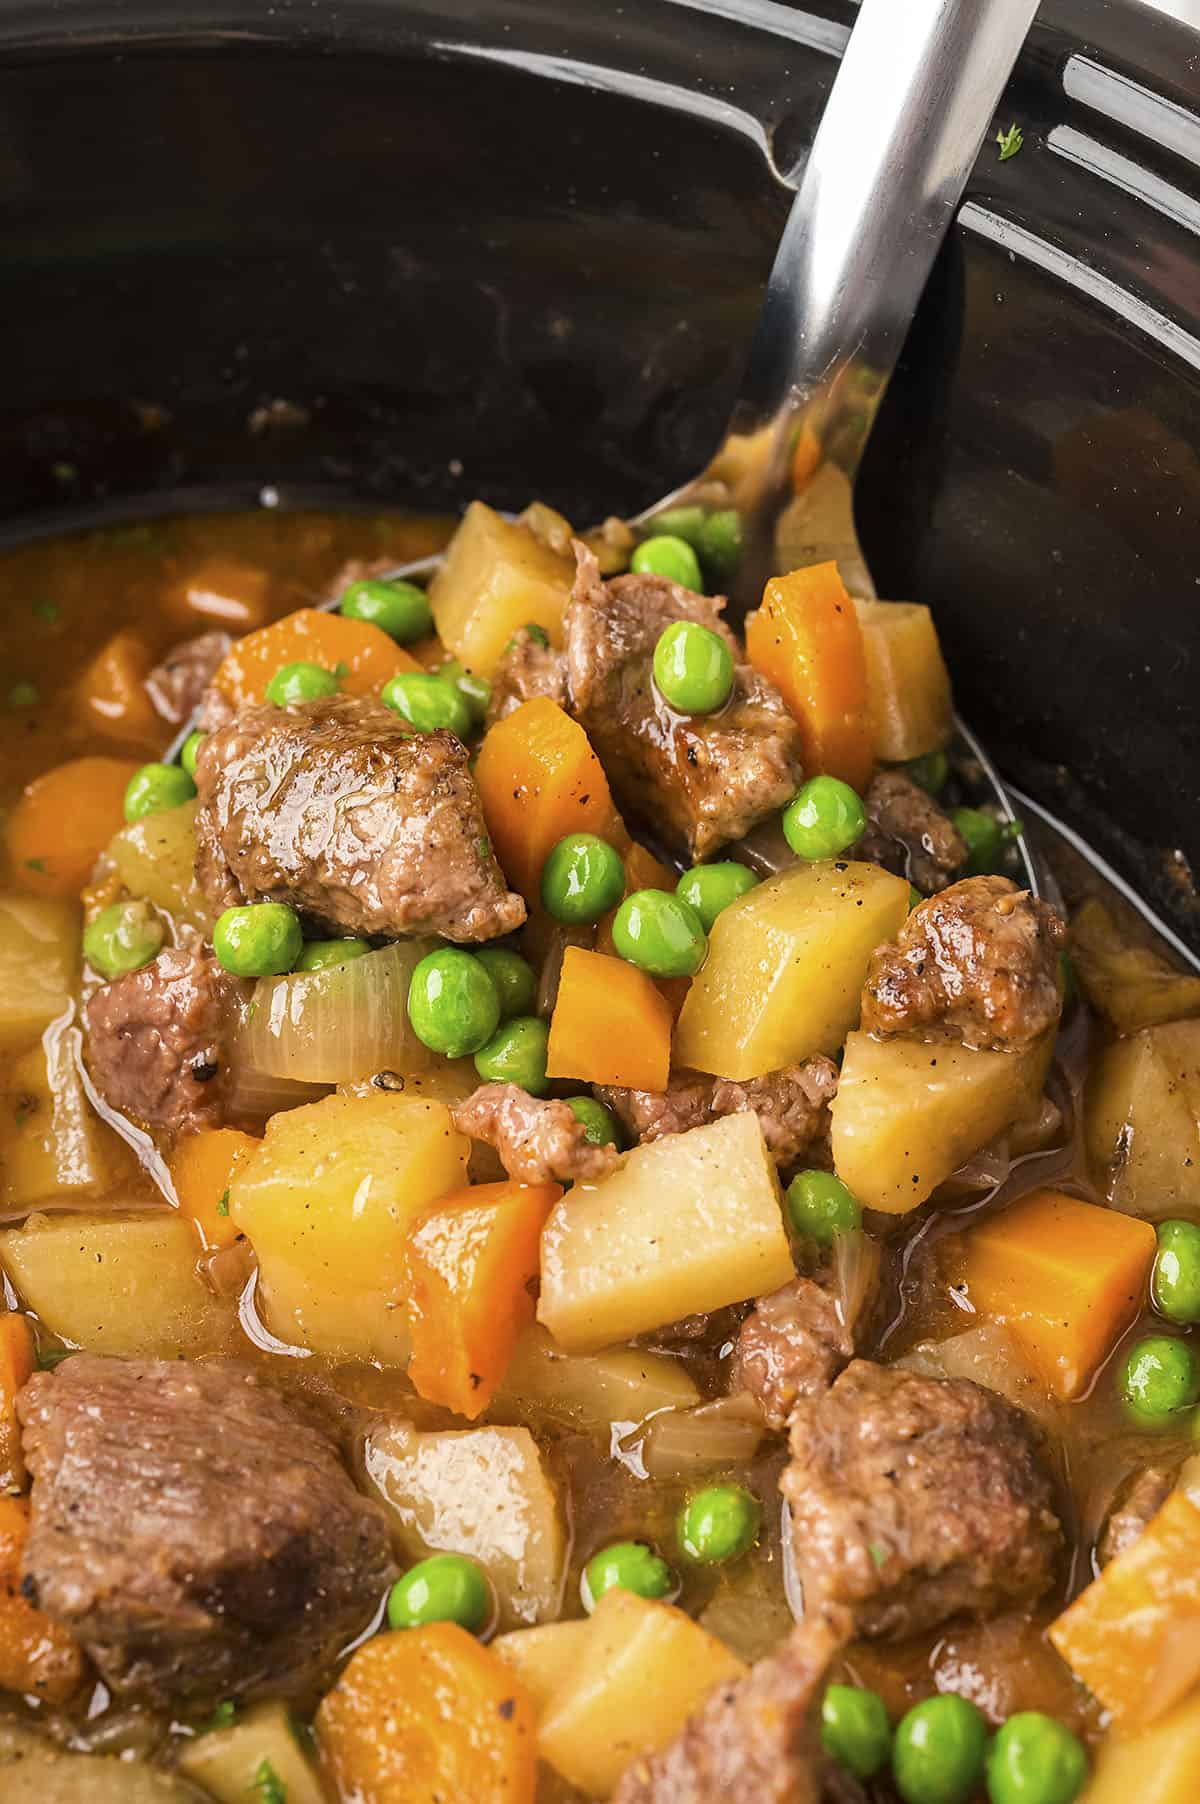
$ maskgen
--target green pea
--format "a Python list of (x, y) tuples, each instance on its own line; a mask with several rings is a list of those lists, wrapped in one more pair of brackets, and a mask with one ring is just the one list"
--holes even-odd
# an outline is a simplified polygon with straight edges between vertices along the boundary
[(161, 949), (165, 938), (164, 923), (148, 900), (137, 899), (114, 903), (102, 910), (86, 928), (83, 938), (83, 951), (88, 962), (106, 981), (141, 968), (152, 961)]
[(286, 904), (264, 902), (225, 909), (213, 928), (213, 948), (222, 967), (237, 976), (252, 977), (282, 974), (292, 970), (303, 949), (303, 938), (298, 915)]
[(800, 858), (811, 861), (834, 858), (854, 844), (866, 828), (866, 813), (861, 797), (848, 785), (828, 775), (819, 775), (806, 782), (782, 814), (782, 827), (789, 847)]
[(306, 942), (294, 968), (298, 972), (314, 972), (345, 964), (368, 954), (372, 949), (368, 941), (362, 938), (349, 937), (341, 939)]
[(1200, 1371), (1194, 1351), (1185, 1340), (1154, 1334), (1137, 1341), (1122, 1362), (1118, 1380), (1120, 1397), (1134, 1423), (1146, 1428), (1167, 1428), (1179, 1413), (1191, 1407), (1200, 1397)]
[(911, 760), (903, 767), (911, 780), (933, 796), (940, 794), (949, 777), (949, 759), (944, 751), (936, 750)]
[(908, 1711), (896, 1728), (892, 1756), (893, 1775), (904, 1804), (965, 1804), (982, 1785), (988, 1725), (976, 1705), (952, 1693), (929, 1698)]
[(547, 857), (541, 876), (541, 900), (548, 913), (561, 922), (576, 925), (594, 922), (620, 902), (625, 889), (625, 872), (622, 859), (613, 847), (598, 836), (586, 833), (573, 833), (560, 840)]
[(626, 1541), (612, 1544), (594, 1555), (584, 1568), (581, 1583), (581, 1596), (586, 1610), (590, 1613), (605, 1593), (614, 1588), (627, 1590), (647, 1599), (668, 1598), (676, 1589), (676, 1581), (668, 1564), (643, 1542)]
[(197, 757), (202, 743), (206, 736), (205, 732), (198, 729), (192, 732), (185, 741), (180, 752), (180, 763), (185, 772), (194, 779)]
[(408, 1016), (414, 1031), (423, 1044), (446, 1057), (457, 1058), (478, 1052), (493, 1036), (500, 1022), (500, 999), (486, 969), (474, 956), (458, 948), (444, 948), (426, 955), (413, 970), (408, 997)]
[(175, 808), (194, 798), (197, 792), (191, 776), (179, 765), (152, 761), (142, 766), (129, 781), (124, 794), (124, 813), (126, 821), (131, 823), (144, 817)]
[(707, 939), (700, 917), (690, 905), (672, 893), (656, 889), (635, 891), (622, 902), (614, 918), (612, 932), (614, 945), (619, 955), (655, 976), (672, 977), (691, 975), (701, 966), (707, 953)]
[(272, 677), (266, 687), (265, 700), (279, 707), (294, 706), (337, 694), (339, 687), (338, 677), (331, 671), (311, 661), (297, 661), (281, 667)]
[(1031, 1711), (1015, 1714), (998, 1730), (988, 1751), (986, 1766), (988, 1796), (992, 1804), (1075, 1804), (1088, 1778), (1089, 1763), (1085, 1749), (1077, 1737), (1061, 1723), (1044, 1713)]
[(705, 1565), (724, 1564), (745, 1554), (755, 1542), (762, 1512), (757, 1499), (738, 1484), (723, 1484), (705, 1488), (690, 1499), (680, 1514), (678, 1528), (680, 1546), (692, 1560)]
[(832, 1683), (825, 1692), (821, 1715), (821, 1738), (824, 1749), (845, 1768), (861, 1779), (873, 1778), (884, 1767), (891, 1751), (891, 1726), (886, 1708), (879, 1694), (869, 1689)]
[(617, 1121), (610, 1110), (593, 1097), (581, 1095), (565, 1099), (569, 1108), (585, 1129), (585, 1137), (589, 1144), (600, 1146), (610, 1145), (620, 1149), (621, 1141)]
[(974, 808), (961, 807), (952, 810), (951, 819), (967, 847), (968, 857), (964, 869), (971, 875), (987, 874), (994, 871), (1000, 860), (1005, 836), (1000, 822), (992, 815)]
[(714, 921), (731, 904), (759, 884), (759, 878), (745, 866), (733, 861), (694, 866), (682, 875), (676, 886), (676, 895), (696, 912), (706, 933), (711, 933)]
[(537, 976), (527, 961), (514, 951), (504, 947), (484, 946), (474, 956), (487, 972), (497, 991), (500, 1003), (502, 1020), (534, 1013), (538, 987)]
[(369, 623), (379, 628), (399, 643), (408, 643), (433, 632), (433, 616), (425, 592), (412, 582), (365, 579), (350, 584), (341, 597), (338, 611), (345, 617)]
[(453, 685), (464, 700), (475, 724), (480, 725), (484, 722), (490, 704), (492, 689), (489, 680), (468, 670), (456, 659), (450, 659), (441, 665), (435, 673)]
[(734, 679), (733, 657), (726, 642), (716, 632), (695, 622), (677, 621), (666, 628), (658, 639), (653, 656), (654, 679), (658, 690), (671, 707), (684, 714), (699, 715), (711, 713), (722, 707), (729, 697)]
[(395, 1630), (405, 1630), (440, 1622), (452, 1622), (474, 1634), (483, 1628), (492, 1614), (492, 1597), (487, 1578), (476, 1562), (462, 1555), (445, 1553), (432, 1556), (416, 1564), (393, 1585), (388, 1597), (387, 1614), (389, 1626)]
[(862, 1223), (861, 1205), (851, 1192), (834, 1174), (818, 1169), (806, 1169), (793, 1178), (787, 1189), (786, 1196), (789, 1213), (796, 1231), (823, 1246), (830, 1246), (838, 1234), (849, 1233), (859, 1229)]
[(635, 549), (629, 562), (634, 572), (661, 576), (697, 593), (703, 593), (703, 582), (700, 565), (695, 551), (686, 539), (670, 534), (659, 534), (642, 541)]
[(701, 505), (683, 505), (658, 514), (654, 521), (657, 536), (665, 535), (682, 539), (695, 548), (704, 526), (705, 510)]
[(528, 1015), (505, 1020), (475, 1055), (476, 1070), (484, 1082), (512, 1083), (534, 1096), (545, 1096), (549, 1086), (546, 1074), (548, 1027), (539, 1017)]
[(694, 542), (704, 568), (717, 584), (724, 584), (737, 564), (742, 548), (742, 528), (740, 516), (737, 509), (718, 509), (706, 516)]
[(1151, 1297), (1157, 1311), (1172, 1322), (1188, 1325), (1200, 1321), (1200, 1226), (1185, 1220), (1173, 1219), (1159, 1223), (1157, 1230), (1157, 1250), (1151, 1275)]
[(419, 732), (432, 732), (445, 727), (461, 739), (469, 736), (472, 728), (472, 716), (466, 701), (454, 685), (441, 676), (425, 672), (405, 672), (394, 677), (383, 687), (381, 700)]

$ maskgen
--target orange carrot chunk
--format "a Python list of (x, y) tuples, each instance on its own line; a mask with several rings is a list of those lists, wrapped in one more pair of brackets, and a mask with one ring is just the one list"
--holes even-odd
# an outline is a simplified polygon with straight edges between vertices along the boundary
[(15, 877), (26, 888), (43, 897), (67, 897), (78, 893), (90, 876), (97, 859), (115, 833), (124, 826), (124, 790), (139, 767), (136, 762), (105, 756), (89, 756), (70, 761), (47, 771), (29, 783), (10, 814), (7, 829), (7, 846)]
[(617, 957), (569, 946), (564, 952), (558, 993), (549, 1031), (547, 1073), (549, 1077), (662, 1091), (666, 1086), (671, 1056), (672, 1007), (647, 974)]
[(342, 693), (359, 696), (377, 693), (392, 676), (421, 668), (413, 658), (380, 629), (368, 623), (320, 610), (301, 608), (237, 641), (215, 672), (214, 684), (237, 708), (263, 701), (267, 685), (280, 668), (294, 662), (312, 662), (339, 674)]
[(239, 1238), (239, 1229), (229, 1216), (228, 1201), (229, 1190), (238, 1167), (259, 1149), (261, 1140), (233, 1128), (201, 1130), (181, 1140), (171, 1160), (170, 1171), (181, 1211), (192, 1220), (204, 1249), (229, 1246)]
[(15, 1310), (0, 1315), (0, 1494), (18, 1492), (24, 1488), (26, 1472), (22, 1453), (20, 1425), (16, 1410), (16, 1397), (33, 1372), (35, 1362), (34, 1339), (29, 1319)]
[(76, 1691), (83, 1676), (82, 1654), (70, 1633), (37, 1608), (21, 1593), (21, 1559), (29, 1528), (29, 1505), (23, 1498), (0, 1496), (0, 1690), (33, 1695), (54, 1703), (62, 1703)]
[(88, 726), (108, 739), (149, 748), (159, 744), (164, 729), (144, 687), (154, 659), (148, 647), (136, 634), (122, 630), (107, 642), (85, 670), (76, 690), (77, 708)]
[(779, 690), (801, 729), (806, 771), (831, 774), (862, 792), (870, 778), (874, 759), (865, 649), (857, 612), (833, 561), (768, 580), (760, 608), (747, 619), (746, 650), (753, 666)]

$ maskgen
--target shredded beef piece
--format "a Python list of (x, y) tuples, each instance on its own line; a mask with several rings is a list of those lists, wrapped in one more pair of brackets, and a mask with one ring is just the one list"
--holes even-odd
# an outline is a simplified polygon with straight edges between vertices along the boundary
[(663, 1093), (613, 1087), (599, 1087), (597, 1093), (639, 1143), (682, 1132), (738, 1112), (755, 1111), (769, 1150), (782, 1169), (794, 1164), (827, 1125), (828, 1105), (837, 1090), (837, 1069), (831, 1060), (817, 1055), (799, 1065), (783, 1068), (761, 1077), (741, 1083), (690, 1072), (675, 1072)]
[(1054, 909), (1001, 876), (979, 876), (961, 881), (912, 910), (896, 941), (879, 947), (872, 956), (863, 996), (862, 1027), (879, 1036), (911, 1032), (957, 1040), (972, 1048), (1023, 1051), (1058, 1021), (1061, 1007), (1057, 954), (1067, 935), (1064, 921)]
[(167, 1136), (222, 1124), (225, 1098), (225, 1040), (232, 1027), (236, 1003), (247, 987), (224, 971), (210, 951), (179, 948), (164, 950), (154, 961), (103, 986), (91, 997), (86, 1010), (88, 1068), (99, 1092), (112, 1107)]
[(967, 858), (968, 850), (956, 827), (926, 791), (899, 770), (886, 769), (876, 772), (863, 796), (869, 825), (850, 855), (878, 864), (904, 877), (926, 896), (945, 889)]
[(1103, 1566), (1125, 1552), (1141, 1535), (1175, 1488), (1174, 1474), (1160, 1467), (1149, 1466), (1139, 1473), (1127, 1490), (1121, 1503), (1108, 1517), (1098, 1551), (1099, 1562)]
[(504, 718), (523, 703), (536, 697), (547, 697), (562, 707), (567, 706), (565, 655), (543, 642), (545, 636), (526, 627), (519, 630), (504, 653), (493, 679), (488, 714), (488, 725)]
[(196, 763), (198, 879), (215, 907), (226, 906), (234, 889), (244, 899), (287, 902), (329, 931), (394, 937), (432, 932), (456, 941), (484, 941), (515, 930), (526, 918), (523, 900), (508, 889), (491, 847), (464, 746), (449, 731), (415, 734), (393, 711), (373, 701), (335, 695), (287, 709), (253, 705), (202, 742)]
[(178, 726), (188, 720), (199, 707), (215, 672), (232, 645), (229, 633), (215, 630), (191, 638), (171, 648), (146, 679), (145, 686), (154, 707), (161, 717), (171, 725)]
[(840, 1318), (835, 1301), (825, 1288), (812, 1278), (800, 1276), (758, 1302), (741, 1327), (735, 1348), (729, 1391), (747, 1391), (758, 1400), (769, 1427), (779, 1432), (786, 1427), (799, 1399), (822, 1397), (855, 1353), (852, 1334)]
[(494, 1147), (510, 1177), (520, 1183), (598, 1181), (616, 1167), (618, 1155), (614, 1147), (594, 1145), (587, 1140), (585, 1129), (565, 1102), (536, 1099), (514, 1084), (491, 1083), (480, 1086), (466, 1100), (451, 1109), (458, 1132)]
[(927, 1629), (960, 1611), (978, 1615), (1038, 1599), (1049, 1587), (1063, 1539), (1050, 1492), (1027, 1421), (1014, 1405), (968, 1380), (929, 1378), (855, 1359), (822, 1397), (799, 1400), (792, 1413), (789, 1463), (780, 1484), (791, 1510), (793, 1553), (808, 1609), (829, 1604), (852, 1608), (859, 1634), (896, 1640)]
[(76, 1353), (54, 1371), (33, 1376), (18, 1398), (25, 1458), (33, 1476), (31, 1528), (23, 1559), (24, 1587), (44, 1611), (75, 1633), (114, 1692), (154, 1704), (302, 1692), (330, 1653), (366, 1625), (392, 1573), (385, 1519), (379, 1508), (355, 1491), (329, 1433), (238, 1365), (122, 1360)]
[[(653, 824), (656, 832), (697, 860), (738, 838), (793, 797), (801, 776), (799, 729), (776, 690), (740, 659), (738, 643), (720, 619), (724, 599), (704, 597), (658, 576), (633, 574), (603, 582), (594, 555), (576, 541), (577, 577), (563, 623), (570, 704), (600, 758), (619, 807)], [(709, 716), (679, 716), (665, 704), (653, 684), (652, 659), (659, 636), (669, 624), (684, 619), (702, 624), (724, 638), (735, 660), (734, 686), (726, 706)]]
[(203, 691), (195, 717), (195, 728), (207, 734), (215, 732), (230, 723), (236, 717), (237, 709), (223, 691), (211, 684)]
[(370, 557), (353, 557), (345, 560), (328, 583), (316, 605), (326, 605), (340, 600), (346, 590), (352, 583), (384, 576), (397, 568), (397, 559), (393, 556), (374, 555)]

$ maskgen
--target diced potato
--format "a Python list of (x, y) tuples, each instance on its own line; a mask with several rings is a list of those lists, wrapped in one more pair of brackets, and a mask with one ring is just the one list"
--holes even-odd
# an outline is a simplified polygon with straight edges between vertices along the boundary
[(1079, 983), (1090, 1004), (1122, 1034), (1200, 1015), (1200, 976), (1179, 971), (1162, 953), (1126, 937), (1111, 911), (1095, 897), (1084, 900), (1070, 922), (1070, 951)]
[(953, 726), (951, 688), (930, 609), (913, 603), (861, 600), (857, 602), (867, 661), (868, 690), (875, 733), (875, 755), (883, 762), (902, 762), (935, 750), (947, 741)]
[(179, 1772), (201, 1786), (222, 1804), (241, 1804), (264, 1795), (259, 1778), (265, 1762), (278, 1780), (287, 1804), (326, 1804), (326, 1795), (312, 1764), (303, 1754), (290, 1725), (286, 1706), (277, 1702), (254, 1707), (227, 1727), (209, 1730), (186, 1745), (178, 1763)]
[(526, 1688), (539, 1718), (581, 1654), (591, 1630), (590, 1618), (548, 1623), (500, 1635), (490, 1643), (491, 1650), (509, 1665)]
[(11, 1136), (0, 1150), (0, 1208), (11, 1214), (66, 1192), (74, 1198), (106, 1191), (127, 1163), (121, 1142), (90, 1108), (80, 1075), (82, 1032), (75, 1026), (66, 1026), (49, 1030), (41, 1042), (13, 1064), (9, 1078)]
[(613, 1174), (595, 1186), (579, 1184), (552, 1210), (542, 1236), (542, 1284), (537, 1316), (567, 1351), (589, 1351), (626, 1340), (695, 1312), (709, 1311), (775, 1290), (793, 1276), (794, 1266), (782, 1218), (779, 1181), (755, 1114), (745, 1112), (635, 1148)]
[(497, 1398), (507, 1405), (532, 1403), (543, 1413), (585, 1429), (607, 1429), (613, 1423), (639, 1423), (656, 1411), (694, 1408), (701, 1396), (681, 1361), (648, 1351), (620, 1347), (591, 1356), (569, 1353), (557, 1345), (544, 1328), (534, 1325), (520, 1338)]
[(251, 1241), (259, 1261), (259, 1300), (269, 1329), (286, 1340), (343, 1357), (404, 1363), (410, 1348), (402, 1286), (404, 1234), (410, 1222), (438, 1196), (465, 1183), (470, 1142), (455, 1131), (445, 1104), (415, 1100), (366, 1085), (271, 1117), (260, 1152), (238, 1169), (230, 1189), (230, 1217)]
[(69, 1005), (79, 964), (80, 911), (68, 902), (0, 895), (0, 1047), (28, 1046)]
[(930, 1043), (902, 1038), (878, 1041), (863, 1032), (848, 1035), (838, 1091), (831, 1108), (833, 1153), (836, 1172), (866, 1207), (889, 1213), (904, 1213), (919, 1206), (960, 1164), (1033, 1107), (1040, 1094), (1052, 1052), (1052, 1033), (1023, 1053), (980, 1051), (949, 1043)]
[(675, 1737), (689, 1716), (718, 1685), (744, 1676), (748, 1668), (679, 1609), (613, 1588), (599, 1601), (581, 1648), (548, 1701), (538, 1729), (541, 1756), (570, 1782), (592, 1797), (607, 1798), (634, 1758), (659, 1751)]
[(0, 1260), (22, 1303), (36, 1314), (50, 1332), (89, 1351), (123, 1357), (196, 1357), (230, 1349), (237, 1318), (233, 1300), (215, 1297), (196, 1273), (197, 1247), (190, 1223), (165, 1206), (133, 1214), (32, 1214), (22, 1227), (0, 1233)]
[(796, 865), (763, 882), (721, 913), (710, 934), (708, 959), (693, 979), (676, 1028), (675, 1063), (732, 1079), (752, 1079), (817, 1053), (834, 1054), (858, 1020), (867, 965), (876, 946), (896, 936), (909, 911), (908, 884), (876, 866), (857, 862), (833, 861)]
[(1079, 1804), (1170, 1804), (1193, 1804), (1200, 1795), (1200, 1692), (1196, 1692), (1148, 1728), (1132, 1735), (1110, 1729), (1100, 1748), (1091, 1782), (1081, 1795)]
[(146, 899), (180, 923), (205, 927), (214, 916), (195, 879), (196, 844), (195, 821), (197, 803), (193, 801), (146, 816), (124, 827), (110, 842), (107, 851), (122, 885), (131, 895)]
[(195, 1789), (179, 1777), (139, 1761), (111, 1755), (72, 1753), (42, 1735), (25, 1729), (10, 1721), (0, 1723), (0, 1792), (5, 1804), (198, 1804)]
[(1089, 1073), (1085, 1104), (1085, 1136), (1089, 1162), (1098, 1183), (1115, 1208), (1154, 1221), (1178, 1215), (1200, 1215), (1200, 1021), (1182, 1021), (1145, 1030), (1102, 1050)]
[(439, 637), (452, 654), (477, 673), (490, 677), (511, 637), (525, 624), (541, 625), (555, 645), (561, 643), (562, 615), (573, 584), (573, 564), (535, 537), (529, 528), (507, 522), (478, 500), (470, 505), (446, 552), (445, 560), (430, 586), (429, 598)]
[(406, 1558), (416, 1561), (435, 1551), (461, 1553), (477, 1560), (487, 1572), (496, 1594), (502, 1628), (554, 1619), (559, 1610), (566, 1567), (567, 1543), (560, 1501), (531, 1433), (523, 1427), (484, 1426), (464, 1431), (420, 1432), (405, 1422), (377, 1426), (368, 1436), (364, 1456), (368, 1486), (387, 1508), (395, 1541)]

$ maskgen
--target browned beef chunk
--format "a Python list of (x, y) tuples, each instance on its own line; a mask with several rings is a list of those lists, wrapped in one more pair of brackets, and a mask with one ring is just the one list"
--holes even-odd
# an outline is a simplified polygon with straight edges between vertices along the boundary
[(875, 773), (863, 797), (868, 819), (867, 829), (852, 855), (876, 863), (904, 877), (926, 896), (944, 889), (966, 861), (968, 849), (954, 825), (928, 793), (899, 770), (887, 769)]
[(859, 1634), (896, 1639), (927, 1629), (960, 1611), (978, 1615), (1038, 1599), (1051, 1584), (1062, 1539), (1049, 1485), (1024, 1415), (1004, 1399), (967, 1380), (929, 1378), (855, 1359), (823, 1397), (799, 1400), (791, 1418), (791, 1459), (780, 1485), (791, 1510), (794, 1559), (808, 1609), (828, 1604), (852, 1608)]
[(1054, 909), (1001, 876), (978, 876), (961, 881), (912, 910), (896, 941), (879, 947), (871, 959), (863, 996), (862, 1027), (877, 1035), (913, 1032), (961, 1041), (969, 1047), (1022, 1051), (1058, 1021), (1061, 1005), (1057, 953), (1066, 936), (1065, 923)]
[(93, 995), (86, 1008), (88, 1066), (98, 1091), (112, 1107), (167, 1135), (221, 1124), (225, 1097), (225, 1041), (232, 1026), (237, 1001), (245, 986), (222, 970), (211, 952), (176, 948), (163, 951), (151, 964), (107, 983)]
[(855, 1353), (851, 1331), (841, 1319), (833, 1296), (816, 1280), (802, 1276), (758, 1301), (738, 1333), (730, 1379), (730, 1391), (748, 1391), (758, 1400), (769, 1426), (778, 1432), (786, 1427), (799, 1399), (822, 1397)]
[(353, 557), (345, 560), (328, 583), (320, 600), (326, 604), (339, 600), (351, 584), (360, 581), (385, 576), (397, 567), (396, 557), (374, 555), (369, 557)]
[[(658, 576), (631, 574), (603, 582), (593, 553), (576, 542), (577, 578), (564, 623), (570, 704), (605, 768), (617, 804), (694, 859), (706, 857), (788, 803), (801, 779), (799, 731), (778, 693), (740, 658), (738, 644), (720, 619), (723, 599), (703, 597)], [(681, 619), (700, 623), (725, 638), (735, 659), (734, 689), (726, 706), (711, 716), (679, 716), (662, 701), (653, 684), (652, 657), (659, 636), (668, 625)]]
[(516, 634), (507, 649), (493, 678), (488, 717), (489, 724), (504, 718), (523, 703), (536, 697), (547, 697), (561, 706), (567, 706), (565, 656), (548, 644), (541, 630), (525, 627)]
[(1099, 1545), (1098, 1556), (1101, 1565), (1105, 1565), (1127, 1550), (1141, 1535), (1175, 1488), (1175, 1480), (1172, 1473), (1161, 1467), (1149, 1466), (1137, 1474), (1118, 1506), (1109, 1516)]
[(434, 932), (456, 941), (483, 941), (511, 932), (525, 920), (524, 902), (508, 889), (492, 850), (464, 746), (448, 731), (417, 735), (391, 710), (370, 700), (338, 695), (287, 709), (254, 705), (203, 741), (197, 761), (197, 874), (214, 907), (226, 906), (234, 890), (244, 899), (288, 902), (326, 930), (391, 937)]
[(489, 1083), (479, 1087), (466, 1100), (451, 1109), (455, 1125), (462, 1134), (493, 1146), (509, 1176), (521, 1184), (599, 1180), (614, 1168), (618, 1158), (615, 1148), (590, 1144), (583, 1126), (565, 1102), (536, 1099), (514, 1084)]
[(738, 1112), (756, 1111), (769, 1150), (781, 1168), (792, 1166), (828, 1123), (828, 1105), (837, 1090), (837, 1069), (831, 1060), (817, 1055), (800, 1065), (788, 1067), (742, 1083), (689, 1072), (673, 1073), (666, 1091), (661, 1093), (614, 1087), (599, 1088), (597, 1093), (639, 1143), (690, 1129)]
[(691, 1718), (675, 1741), (661, 1753), (637, 1760), (626, 1771), (614, 1795), (614, 1804), (814, 1804), (855, 1796), (841, 1788), (820, 1745), (817, 1702), (820, 1685), (830, 1662), (850, 1637), (851, 1622), (844, 1610), (813, 1611), (793, 1630), (778, 1651), (760, 1660), (744, 1679), (723, 1683)]
[(165, 721), (176, 727), (188, 720), (198, 708), (217, 668), (232, 645), (229, 633), (215, 630), (191, 638), (171, 648), (146, 679), (146, 688), (155, 709)]
[(19, 1399), (25, 1457), (33, 1476), (31, 1529), (22, 1564), (25, 1585), (42, 1609), (72, 1629), (113, 1691), (153, 1703), (293, 1692), (312, 1680), (314, 1666), (367, 1623), (391, 1574), (383, 1513), (354, 1489), (329, 1434), (239, 1366), (121, 1360), (79, 1354), (28, 1382)]

